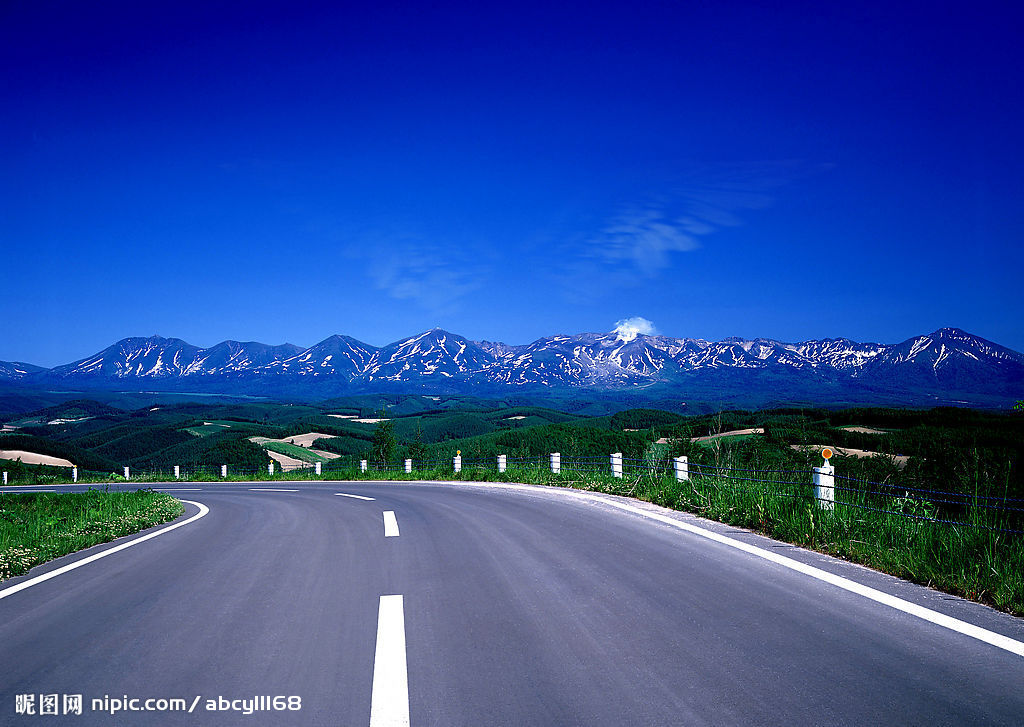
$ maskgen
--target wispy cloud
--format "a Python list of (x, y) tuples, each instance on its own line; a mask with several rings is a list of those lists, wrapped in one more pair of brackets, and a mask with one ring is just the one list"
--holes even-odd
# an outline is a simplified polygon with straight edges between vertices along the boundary
[(745, 223), (750, 212), (769, 208), (774, 202), (774, 190), (812, 171), (799, 162), (717, 165), (693, 169), (669, 190), (643, 203), (625, 206), (594, 234), (585, 237), (577, 252), (577, 258), (604, 267), (615, 268), (617, 279), (651, 278), (672, 265), (676, 253), (684, 253), (700, 248), (705, 238), (724, 228), (740, 226)]
[(625, 262), (646, 275), (652, 275), (669, 264), (669, 253), (693, 250), (699, 246), (694, 226), (682, 224), (678, 221), (666, 218), (663, 212), (655, 208), (624, 213), (616, 217), (590, 242), (596, 255), (606, 261), (616, 263)]
[(412, 302), (436, 313), (451, 312), (462, 298), (482, 286), (482, 268), (478, 265), (469, 263), (455, 256), (442, 246), (412, 238), (391, 236), (377, 236), (364, 241), (349, 254), (363, 260), (369, 278), (377, 289), (395, 299)]

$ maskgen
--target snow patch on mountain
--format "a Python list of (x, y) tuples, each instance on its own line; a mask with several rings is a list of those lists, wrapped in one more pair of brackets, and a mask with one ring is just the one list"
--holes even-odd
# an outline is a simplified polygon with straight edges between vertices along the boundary
[(714, 342), (696, 338), (675, 338), (651, 333), (637, 319), (625, 319), (612, 332), (549, 336), (524, 345), (471, 340), (438, 328), (378, 348), (345, 336), (332, 336), (309, 348), (226, 341), (208, 348), (198, 348), (178, 339), (157, 337), (124, 339), (95, 355), (51, 370), (0, 362), (0, 380), (107, 387), (139, 380), (184, 390), (201, 383), (206, 390), (220, 386), (259, 393), (267, 386), (302, 387), (305, 380), (333, 386), (332, 391), (374, 391), (380, 384), (413, 386), (447, 392), (473, 392), (481, 387), (612, 391), (650, 387), (683, 392), (697, 381), (732, 382), (736, 386), (784, 387), (794, 382), (805, 391), (817, 391), (822, 384), (892, 390), (912, 386), (943, 390), (1010, 390), (1024, 386), (1024, 355), (956, 329), (944, 329), (897, 344), (860, 343), (842, 338), (787, 343), (765, 338), (730, 338)]

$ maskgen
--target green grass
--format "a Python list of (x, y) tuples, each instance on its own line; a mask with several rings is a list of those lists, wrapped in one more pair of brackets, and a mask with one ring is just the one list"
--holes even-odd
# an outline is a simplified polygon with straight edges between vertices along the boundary
[(176, 518), (183, 512), (183, 506), (171, 496), (146, 490), (131, 492), (105, 492), (90, 490), (82, 493), (21, 493), (0, 495), (0, 580), (23, 574), (34, 566), (87, 547), (112, 540)]
[[(311, 468), (268, 476), (266, 470), (229, 470), (229, 479), (288, 480), (446, 480), (511, 482), (566, 487), (634, 498), (760, 532), (773, 538), (846, 559), (916, 582), (987, 604), (1016, 615), (1024, 615), (1024, 536), (997, 532), (986, 528), (1007, 526), (976, 511), (968, 511), (964, 525), (944, 524), (840, 504), (831, 512), (820, 510), (813, 498), (810, 483), (794, 485), (782, 479), (795, 477), (791, 474), (759, 473), (762, 482), (737, 481), (709, 475), (678, 483), (672, 475), (628, 467), (625, 478), (618, 479), (601, 472), (572, 472), (569, 460), (563, 459), (563, 473), (554, 476), (546, 466), (510, 464), (506, 473), (498, 473), (490, 462), (478, 467), (467, 460), (461, 473), (454, 473), (449, 462), (406, 474), (400, 466), (361, 472), (357, 465), (335, 461), (325, 464), (322, 478), (317, 478)], [(884, 509), (915, 513), (926, 503), (886, 499)], [(883, 503), (864, 493), (841, 493), (851, 504), (876, 508)], [(219, 469), (197, 473), (183, 468), (182, 480), (218, 481)], [(153, 481), (174, 479), (166, 472), (153, 477)], [(310, 452), (294, 445), (284, 445), (309, 456)], [(138, 473), (132, 479), (149, 478), (148, 474)]]
[[(845, 492), (842, 496), (849, 504), (837, 503), (834, 511), (821, 510), (811, 495), (810, 486), (744, 482), (742, 488), (724, 479), (707, 477), (680, 484), (669, 478), (641, 478), (633, 483), (633, 496), (664, 506), (762, 532), (770, 537), (860, 563), (911, 581), (985, 603), (1018, 615), (1024, 614), (1024, 537), (999, 532), (988, 528), (1005, 525), (977, 510), (968, 511), (965, 525), (952, 525), (867, 509), (882, 504), (865, 495)], [(915, 504), (889, 500), (884, 509), (903, 508), (912, 513)]]
[(211, 421), (198, 425), (184, 428), (184, 431), (199, 437), (220, 433), (238, 423), (233, 422), (219, 421)]

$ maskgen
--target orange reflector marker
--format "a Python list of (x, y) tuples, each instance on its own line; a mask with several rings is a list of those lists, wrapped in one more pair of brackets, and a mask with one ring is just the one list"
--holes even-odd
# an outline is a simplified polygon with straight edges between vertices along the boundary
[(833, 455), (833, 451), (829, 448), (824, 448), (821, 453), (823, 458), (827, 460), (831, 459)]

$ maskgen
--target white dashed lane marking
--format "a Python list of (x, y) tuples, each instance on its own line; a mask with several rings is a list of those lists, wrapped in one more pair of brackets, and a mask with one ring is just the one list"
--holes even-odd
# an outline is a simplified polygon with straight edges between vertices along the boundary
[(371, 699), (370, 727), (407, 727), (410, 723), (405, 629), (404, 622), (404, 604), (402, 595), (381, 595), (380, 600)]
[(392, 511), (384, 511), (383, 514), (385, 537), (398, 537), (400, 534), (395, 513)]

